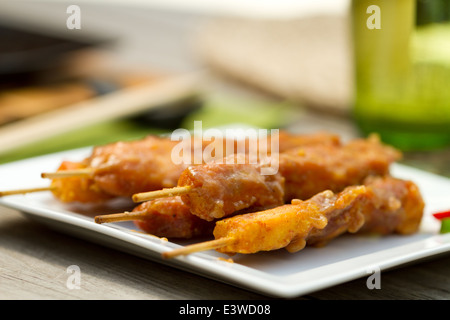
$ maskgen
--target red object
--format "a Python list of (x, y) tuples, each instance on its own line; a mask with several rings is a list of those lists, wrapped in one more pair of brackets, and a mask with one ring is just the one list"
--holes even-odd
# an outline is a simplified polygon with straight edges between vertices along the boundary
[(440, 220), (446, 218), (450, 218), (450, 209), (449, 211), (445, 211), (436, 213), (433, 214), (434, 217)]

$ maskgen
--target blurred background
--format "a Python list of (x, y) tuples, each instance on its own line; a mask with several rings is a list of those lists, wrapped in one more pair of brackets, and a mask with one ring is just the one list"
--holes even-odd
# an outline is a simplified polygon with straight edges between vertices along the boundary
[[(351, 12), (351, 0), (323, 0), (243, 1), (207, 0), (61, 1), (23, 1), (1, 0), (0, 8), (0, 162), (4, 163), (46, 153), (142, 137), (148, 134), (165, 133), (181, 127), (192, 129), (195, 120), (203, 120), (203, 127), (237, 125), (285, 129), (293, 132), (306, 133), (324, 130), (335, 132), (347, 139), (365, 135), (352, 114), (356, 88)], [(450, 151), (446, 144), (432, 150), (405, 150), (405, 163), (441, 174), (450, 175), (448, 163)]]

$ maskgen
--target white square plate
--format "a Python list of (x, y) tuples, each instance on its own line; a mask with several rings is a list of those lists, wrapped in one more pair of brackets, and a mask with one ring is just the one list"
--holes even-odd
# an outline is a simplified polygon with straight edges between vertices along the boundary
[[(425, 212), (420, 230), (417, 234), (406, 236), (367, 237), (356, 235), (344, 235), (334, 240), (324, 248), (308, 248), (293, 254), (283, 250), (246, 255), (237, 254), (229, 261), (229, 256), (221, 254), (213, 250), (167, 260), (161, 257), (162, 252), (193, 242), (173, 242), (137, 232), (132, 222), (100, 225), (94, 222), (93, 216), (107, 212), (93, 212), (87, 213), (80, 208), (70, 207), (59, 202), (48, 192), (9, 196), (0, 199), (0, 205), (19, 210), (29, 217), (58, 230), (133, 254), (150, 259), (273, 297), (292, 298), (362, 277), (368, 277), (376, 270), (384, 270), (450, 251), (450, 234), (439, 234), (440, 223), (431, 215), (435, 212), (450, 209), (450, 179), (395, 163), (392, 167), (392, 175), (401, 178), (413, 180), (419, 186), (426, 203)], [(78, 161), (90, 154), (92, 148), (83, 148), (24, 160), (0, 166), (0, 190), (5, 190), (46, 186), (49, 182), (40, 178), (41, 172), (56, 170), (62, 160)], [(119, 209), (112, 206), (109, 210)]]

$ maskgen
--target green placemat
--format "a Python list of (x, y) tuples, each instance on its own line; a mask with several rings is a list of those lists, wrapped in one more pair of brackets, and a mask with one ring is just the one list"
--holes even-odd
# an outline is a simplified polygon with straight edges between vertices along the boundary
[(208, 98), (203, 107), (198, 111), (192, 113), (183, 120), (182, 127), (190, 129), (194, 129), (194, 121), (202, 120), (202, 128), (208, 128), (224, 126), (228, 124), (240, 123), (250, 126), (268, 129), (284, 127), (289, 122), (295, 120), (294, 113), (298, 111), (298, 107), (288, 102), (282, 101), (274, 101), (245, 98), (246, 99), (227, 96), (214, 95)]

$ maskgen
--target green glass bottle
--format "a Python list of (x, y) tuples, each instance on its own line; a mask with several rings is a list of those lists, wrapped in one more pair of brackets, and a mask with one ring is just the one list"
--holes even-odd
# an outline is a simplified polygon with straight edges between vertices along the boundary
[(450, 146), (450, 0), (353, 0), (351, 9), (355, 67), (356, 90), (353, 110), (353, 114), (359, 127), (364, 134), (375, 132), (381, 136), (382, 140), (404, 150), (425, 150)]

